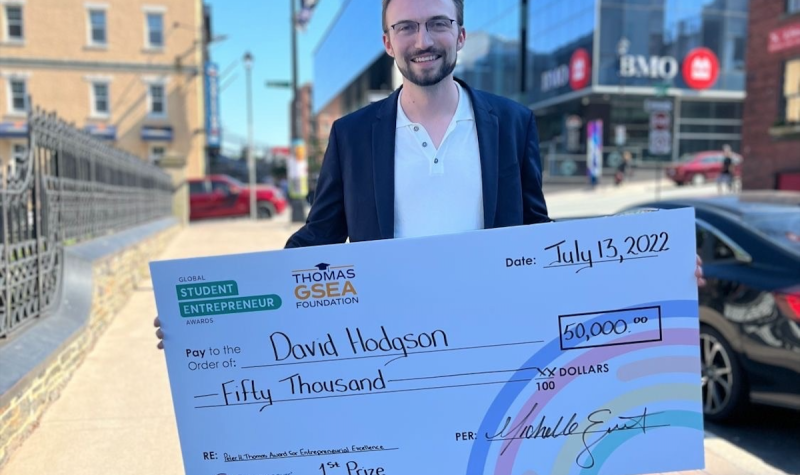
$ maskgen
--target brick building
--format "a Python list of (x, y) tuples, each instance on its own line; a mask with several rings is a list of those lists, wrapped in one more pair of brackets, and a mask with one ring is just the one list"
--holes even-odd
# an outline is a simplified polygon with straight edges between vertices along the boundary
[(101, 0), (86, 2), (79, 0), (0, 0), (0, 161), (4, 163), (27, 152), (27, 115), (30, 107), (37, 106), (56, 113), (62, 118), (91, 134), (146, 160), (156, 161), (168, 154), (186, 159), (186, 174), (191, 177), (205, 175), (204, 152), (206, 137), (203, 131), (205, 114), (203, 57), (205, 14), (202, 0)]
[(743, 189), (785, 189), (800, 190), (800, 0), (750, 0), (750, 6), (747, 54), (747, 93), (743, 116), (742, 147), (744, 159), (743, 168)]

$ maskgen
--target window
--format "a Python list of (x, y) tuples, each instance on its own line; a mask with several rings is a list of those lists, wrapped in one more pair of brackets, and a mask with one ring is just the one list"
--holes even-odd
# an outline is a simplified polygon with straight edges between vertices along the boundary
[(108, 116), (110, 113), (109, 84), (104, 82), (96, 82), (92, 84), (92, 115), (97, 116)]
[(12, 147), (12, 162), (15, 163), (23, 162), (26, 158), (27, 154), (27, 149), (26, 145), (20, 144), (14, 144)]
[(21, 6), (17, 5), (8, 5), (5, 7), (6, 21), (6, 39), (20, 41), (24, 39), (23, 18), (23, 10)]
[(800, 13), (800, 0), (787, 0), (787, 13)]
[(700, 226), (696, 226), (696, 238), (697, 252), (705, 262), (711, 262), (730, 259), (734, 257), (734, 251), (728, 246), (711, 231)]
[(231, 193), (230, 186), (228, 182), (217, 180), (212, 180), (212, 192), (219, 192), (226, 195)]
[(794, 60), (788, 61), (785, 66), (784, 81), (785, 122), (800, 122), (800, 58)]
[(159, 163), (161, 159), (165, 156), (166, 151), (166, 147), (161, 145), (157, 145), (150, 148), (150, 159), (151, 163), (155, 163), (155, 164)]
[(105, 10), (95, 9), (89, 9), (90, 35), (90, 45), (107, 45), (106, 17), (106, 13)]
[(26, 113), (28, 108), (27, 99), (27, 89), (25, 79), (15, 79), (13, 78), (9, 80), (9, 95), (10, 105), (9, 110), (14, 113)]
[(146, 15), (148, 47), (153, 48), (162, 48), (164, 44), (163, 14), (159, 13), (147, 13)]
[(193, 195), (208, 193), (210, 192), (210, 184), (208, 180), (204, 180), (202, 181), (194, 181), (190, 182), (190, 194)]
[(165, 86), (162, 84), (149, 84), (149, 112), (151, 116), (166, 116), (166, 107)]

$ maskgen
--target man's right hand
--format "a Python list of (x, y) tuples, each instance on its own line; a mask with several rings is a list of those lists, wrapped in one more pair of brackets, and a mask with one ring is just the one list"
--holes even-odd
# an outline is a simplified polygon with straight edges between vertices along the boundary
[(160, 327), (160, 321), (158, 317), (156, 317), (154, 321), (154, 325), (157, 329), (156, 331), (156, 335), (159, 340), (157, 346), (158, 349), (162, 349), (163, 351), (163, 338), (164, 336), (162, 331)]

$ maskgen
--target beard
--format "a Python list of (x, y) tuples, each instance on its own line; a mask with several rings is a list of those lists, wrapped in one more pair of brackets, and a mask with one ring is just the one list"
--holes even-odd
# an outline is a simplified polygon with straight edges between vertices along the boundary
[[(443, 51), (431, 50), (426, 52), (416, 53), (412, 55), (407, 55), (403, 64), (397, 63), (398, 68), (403, 76), (412, 83), (421, 87), (432, 86), (440, 82), (454, 71), (456, 64), (455, 56), (452, 61), (448, 61), (448, 54)], [(413, 63), (410, 58), (430, 53), (431, 54), (441, 56), (441, 63), (439, 67), (422, 72), (417, 72), (413, 70)]]

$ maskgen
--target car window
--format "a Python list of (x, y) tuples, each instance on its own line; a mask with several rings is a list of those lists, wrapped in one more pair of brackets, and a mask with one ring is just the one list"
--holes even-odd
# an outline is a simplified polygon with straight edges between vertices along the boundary
[(190, 194), (200, 194), (209, 192), (207, 187), (208, 183), (207, 181), (196, 181), (194, 182), (190, 182)]
[(703, 158), (700, 162), (704, 164), (709, 164), (721, 162), (723, 157), (719, 156), (710, 156)]
[(733, 250), (721, 239), (711, 231), (701, 226), (696, 226), (696, 238), (697, 252), (705, 262), (710, 262), (731, 259), (735, 257)]
[(743, 221), (774, 242), (794, 253), (800, 255), (800, 210), (793, 209), (787, 212), (769, 212), (748, 214), (743, 216)]
[(215, 180), (216, 181), (212, 181), (212, 190), (215, 192), (220, 191), (224, 193), (228, 193), (230, 188), (228, 183), (223, 181), (219, 181)]

